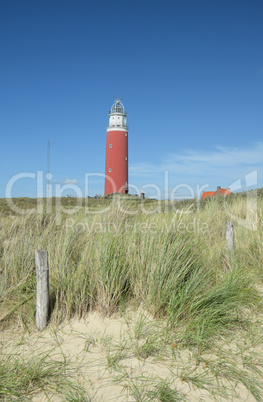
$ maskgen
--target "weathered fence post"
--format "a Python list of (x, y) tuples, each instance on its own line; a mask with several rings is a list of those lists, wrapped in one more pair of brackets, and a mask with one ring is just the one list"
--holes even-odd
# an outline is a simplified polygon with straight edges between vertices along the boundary
[(233, 257), (234, 255), (234, 225), (232, 221), (228, 222), (226, 222), (226, 246), (228, 257)]
[(36, 275), (37, 283), (36, 306), (36, 325), (41, 332), (45, 328), (47, 324), (49, 303), (49, 274), (48, 255), (47, 251), (40, 250), (36, 250), (35, 253)]

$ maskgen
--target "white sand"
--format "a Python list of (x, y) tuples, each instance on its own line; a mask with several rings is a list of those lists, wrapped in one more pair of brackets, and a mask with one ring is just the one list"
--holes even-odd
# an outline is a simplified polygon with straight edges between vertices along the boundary
[[(89, 313), (86, 319), (72, 320), (61, 325), (57, 328), (50, 326), (41, 333), (35, 330), (31, 333), (13, 335), (10, 330), (1, 334), (2, 344), (12, 346), (16, 344), (21, 354), (34, 351), (35, 355), (45, 351), (51, 351), (49, 358), (59, 360), (66, 360), (69, 364), (71, 374), (75, 381), (84, 387), (92, 401), (121, 401), (152, 400), (146, 392), (156, 389), (156, 385), (162, 380), (167, 380), (171, 389), (175, 389), (189, 401), (256, 401), (242, 384), (225, 383), (232, 395), (225, 398), (211, 395), (211, 391), (216, 388), (215, 378), (210, 375), (212, 381), (209, 386), (209, 372), (207, 376), (208, 384), (204, 384), (209, 390), (197, 388), (190, 378), (198, 374), (207, 373), (207, 368), (204, 362), (197, 366), (194, 352), (184, 349), (179, 349), (176, 344), (164, 345), (162, 350), (154, 351), (148, 356), (138, 356), (138, 347), (144, 343), (153, 331), (155, 323), (148, 315), (147, 319), (141, 320), (142, 312), (126, 313), (125, 317), (103, 318), (96, 313)], [(32, 402), (51, 400), (55, 401), (60, 400), (58, 395), (49, 395), (47, 399), (42, 393), (32, 396)], [(135, 397), (133, 390), (133, 383), (135, 387), (135, 392), (140, 392), (140, 399)], [(211, 354), (206, 357), (211, 361), (218, 358)], [(140, 319), (144, 324), (139, 332), (139, 325)], [(141, 339), (135, 339), (138, 332)], [(157, 330), (161, 331), (161, 323)], [(161, 340), (156, 340), (159, 346)]]

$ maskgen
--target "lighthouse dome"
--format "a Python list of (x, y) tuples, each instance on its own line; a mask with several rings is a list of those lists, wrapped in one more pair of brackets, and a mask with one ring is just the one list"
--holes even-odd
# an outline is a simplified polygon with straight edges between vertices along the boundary
[(125, 114), (125, 109), (123, 104), (122, 104), (120, 99), (118, 97), (115, 102), (112, 106), (110, 112), (110, 114), (117, 114), (115, 113), (121, 114)]
[(110, 111), (109, 112), (109, 125), (107, 126), (107, 130), (113, 130), (117, 128), (127, 132), (128, 128), (126, 120), (127, 112), (126, 114), (124, 106), (121, 102), (121, 98), (116, 98), (115, 102), (112, 106)]

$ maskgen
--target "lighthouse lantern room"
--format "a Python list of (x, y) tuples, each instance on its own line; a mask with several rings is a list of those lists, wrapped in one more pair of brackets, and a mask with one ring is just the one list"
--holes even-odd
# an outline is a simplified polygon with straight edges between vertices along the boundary
[(105, 175), (105, 195), (113, 193), (119, 193), (128, 194), (128, 128), (126, 120), (127, 114), (120, 98), (116, 98), (115, 102), (112, 106), (109, 112), (109, 124), (107, 127), (106, 150)]

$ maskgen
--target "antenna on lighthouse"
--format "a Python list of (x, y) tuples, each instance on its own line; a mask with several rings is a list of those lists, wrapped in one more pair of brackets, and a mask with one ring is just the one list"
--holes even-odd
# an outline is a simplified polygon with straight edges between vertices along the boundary
[(50, 170), (50, 140), (48, 140), (47, 149), (47, 160), (46, 177), (46, 198), (49, 198), (51, 195), (51, 188), (50, 181), (51, 177)]
[(114, 96), (112, 97), (116, 99), (116, 102), (120, 101), (118, 102), (120, 102), (124, 99)]

